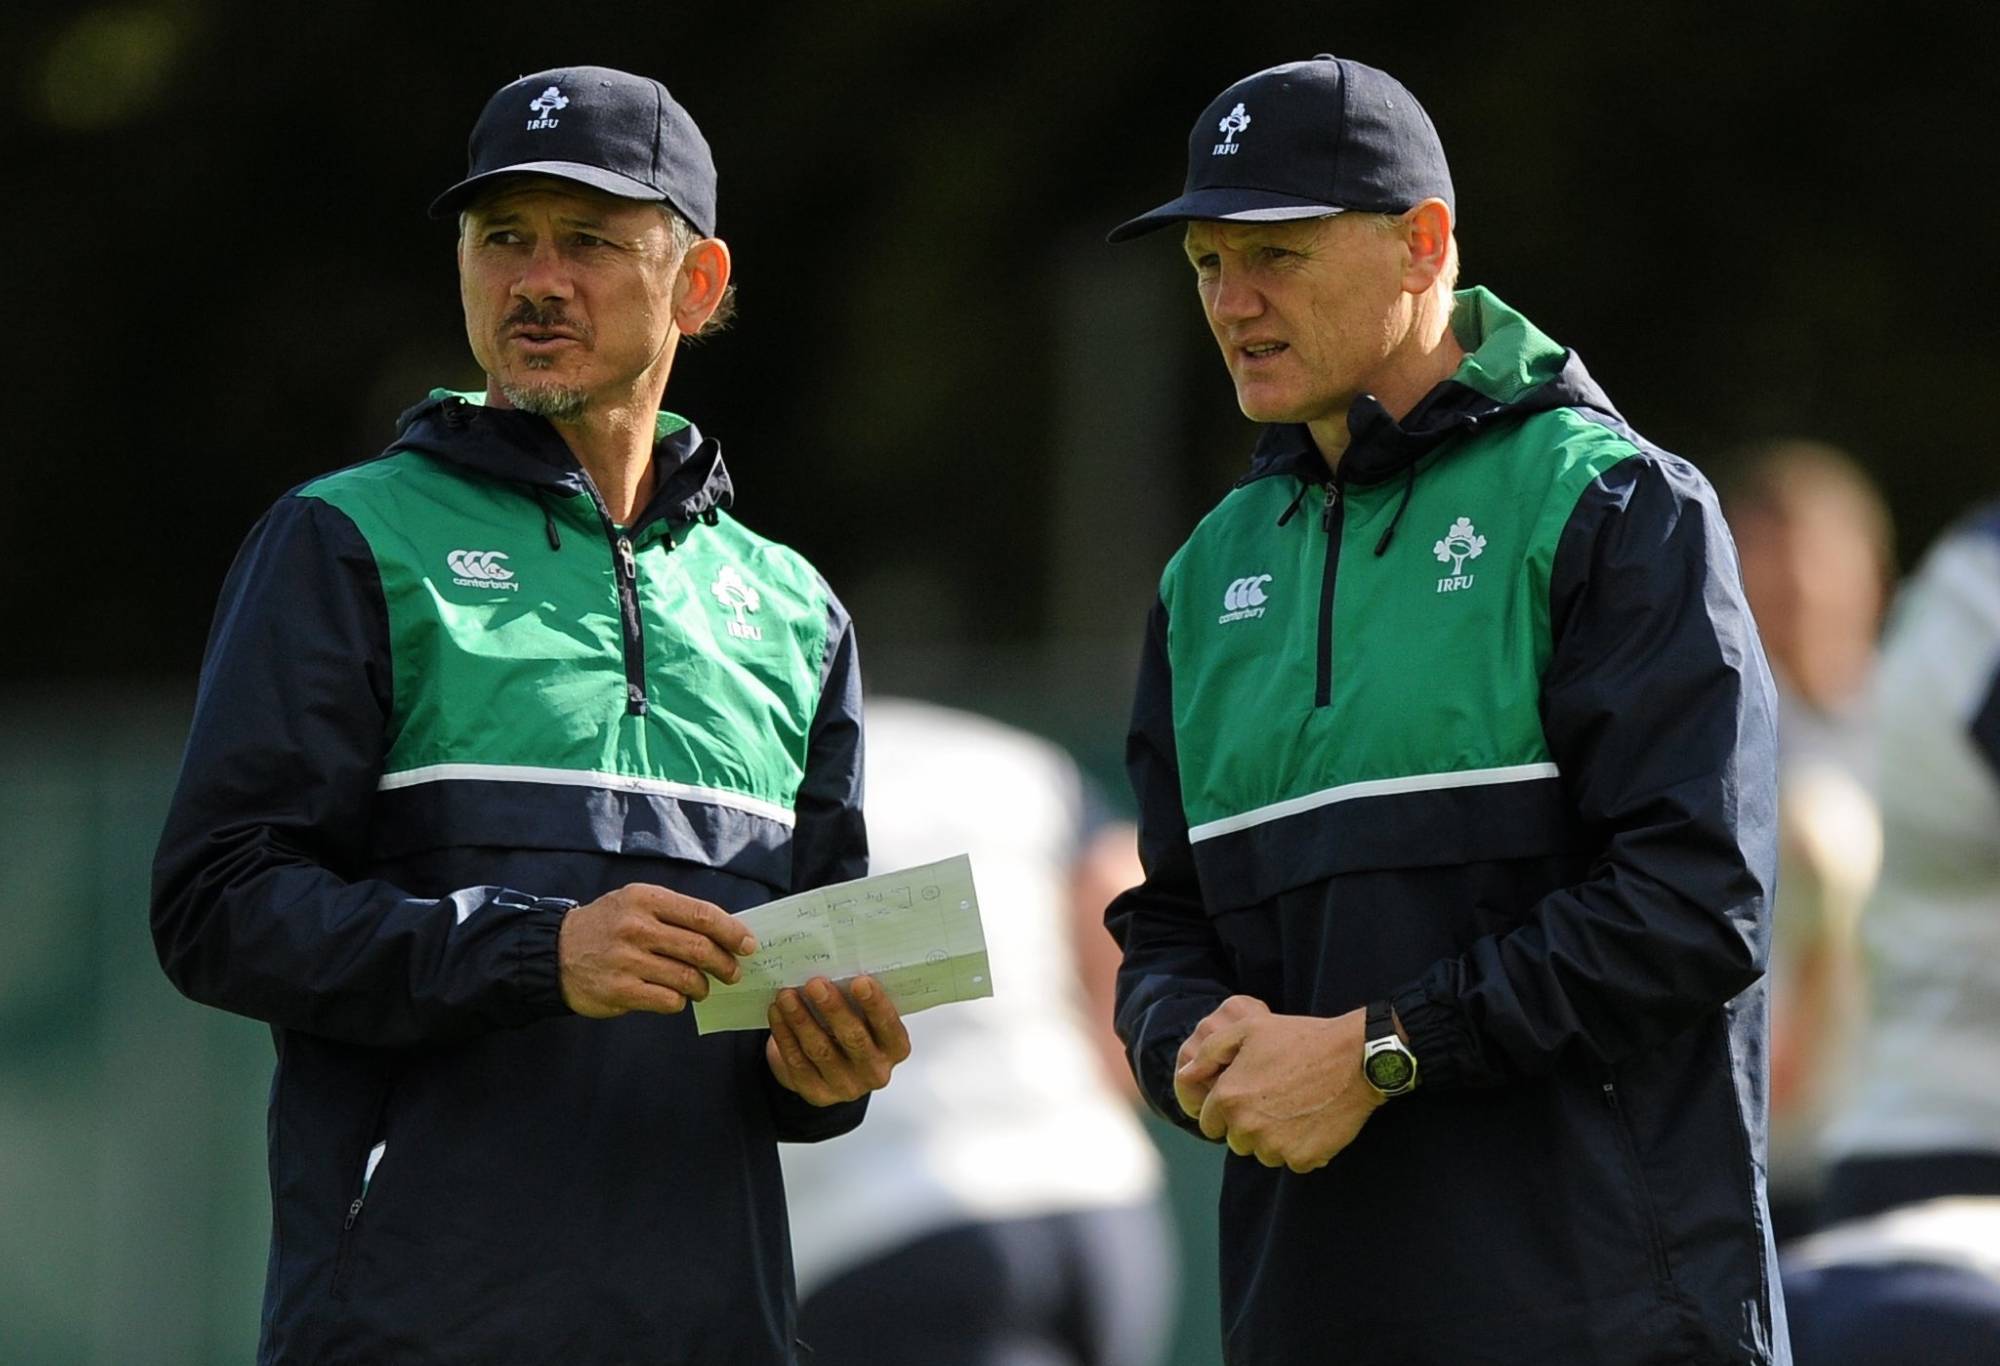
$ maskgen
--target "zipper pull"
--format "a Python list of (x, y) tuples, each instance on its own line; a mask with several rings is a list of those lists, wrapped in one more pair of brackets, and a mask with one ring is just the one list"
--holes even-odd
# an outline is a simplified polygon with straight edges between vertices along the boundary
[(1324, 496), (1324, 505), (1321, 518), (1323, 531), (1331, 533), (1333, 521), (1339, 506), (1340, 496), (1340, 486), (1337, 481), (1327, 483)]
[(620, 535), (616, 543), (616, 548), (623, 574), (628, 582), (636, 581), (636, 562), (634, 552), (629, 538)]
[(349, 1231), (353, 1228), (364, 1205), (364, 1198), (358, 1196), (349, 1206), (343, 1225), (343, 1231)]

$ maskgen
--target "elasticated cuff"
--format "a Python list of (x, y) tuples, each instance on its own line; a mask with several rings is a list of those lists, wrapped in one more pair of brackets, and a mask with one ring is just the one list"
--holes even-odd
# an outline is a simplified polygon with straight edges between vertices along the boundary
[(1462, 1061), (1467, 1053), (1461, 1011), (1432, 999), (1420, 985), (1410, 985), (1392, 995), (1391, 1004), (1409, 1040), (1409, 1047), (1417, 1061), (1419, 1086), (1425, 1090), (1451, 1089), (1467, 1084)]
[(558, 940), (563, 919), (579, 904), (567, 898), (529, 898), (522, 894), (502, 891), (494, 896), (492, 904), (509, 908), (518, 918), (512, 950), (512, 975), (525, 1016), (531, 1020), (564, 1014), (569, 1010), (561, 991)]
[(869, 1097), (865, 1095), (855, 1100), (827, 1106), (816, 1106), (782, 1086), (766, 1067), (763, 1074), (767, 1092), (770, 1098), (776, 1135), (781, 1142), (798, 1143), (814, 1143), (843, 1135), (857, 1128), (865, 1118)]
[(1220, 1005), (1223, 997), (1207, 1000), (1178, 1000), (1172, 1005), (1157, 1006), (1147, 1016), (1145, 1033), (1139, 1049), (1127, 1049), (1142, 1094), (1156, 1113), (1173, 1125), (1205, 1141), (1212, 1141), (1201, 1133), (1198, 1122), (1181, 1110), (1174, 1090), (1174, 1074), (1180, 1048), (1204, 1018)]

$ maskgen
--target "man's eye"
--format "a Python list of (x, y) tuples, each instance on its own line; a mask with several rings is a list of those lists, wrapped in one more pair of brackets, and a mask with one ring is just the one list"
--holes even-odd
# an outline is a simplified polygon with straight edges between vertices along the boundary
[(519, 243), (520, 239), (516, 232), (502, 229), (490, 232), (485, 235), (484, 242), (488, 245), (497, 246), (514, 245)]
[(612, 245), (608, 240), (587, 233), (578, 233), (574, 240), (578, 246), (592, 248)]

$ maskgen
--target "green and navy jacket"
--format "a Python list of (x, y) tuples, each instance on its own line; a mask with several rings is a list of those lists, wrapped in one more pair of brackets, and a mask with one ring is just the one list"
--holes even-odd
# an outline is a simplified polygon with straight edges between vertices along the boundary
[(1152, 614), (1128, 747), (1147, 877), (1107, 915), (1124, 949), (1116, 1021), (1150, 1103), (1185, 1127), (1172, 1086), (1176, 1052), (1197, 1023), (1230, 994), (1251, 995), (1281, 1013), (1330, 1017), (1385, 999), (1396, 1007), (1421, 1070), (1418, 1090), (1379, 1109), (1350, 1148), (1310, 1176), (1228, 1160), (1222, 1201), (1224, 1322), (1229, 1361), (1769, 1362), (1787, 1359), (1763, 1194), (1766, 909), (1774, 875), (1775, 743), (1771, 684), (1712, 492), (1696, 471), (1632, 432), (1578, 361), (1485, 290), (1460, 294), (1452, 323), (1468, 358), (1399, 423), (1367, 397), (1350, 412), (1351, 445), (1331, 478), (1303, 427), (1265, 428), (1252, 467), (1168, 564)]
[(278, 1053), (269, 1117), (274, 1223), (259, 1361), (793, 1361), (791, 1266), (775, 1141), (827, 1138), (859, 1122), (861, 1104), (815, 1109), (774, 1083), (759, 1034), (697, 1036), (688, 1015), (581, 1020), (561, 1000), (555, 946), (566, 910), (633, 881), (660, 884), (734, 910), (866, 871), (860, 803), (860, 683), (846, 612), (807, 561), (738, 524), (718, 447), (679, 417), (659, 419), (656, 496), (630, 526), (617, 526), (553, 427), (542, 419), (441, 391), (408, 413), (383, 457), (309, 482), (276, 503), (250, 535), (226, 581), (206, 657), (185, 761), (156, 860), (152, 928), (168, 976), (192, 998), (270, 1023)]

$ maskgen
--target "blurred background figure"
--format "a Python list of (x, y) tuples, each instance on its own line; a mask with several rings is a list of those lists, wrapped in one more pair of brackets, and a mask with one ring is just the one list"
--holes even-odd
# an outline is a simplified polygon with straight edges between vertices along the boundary
[(1877, 697), (1883, 760), (1878, 778), (1885, 839), (1882, 874), (1862, 926), (1870, 971), (1870, 1010), (1858, 1051), (1856, 1076), (1826, 1134), (1830, 1168), (1823, 1214), (1828, 1221), (1865, 1217), (1895, 1206), (1948, 1195), (2000, 1195), (2000, 884), (2000, 568), (2000, 506), (1992, 504), (1946, 535), (1929, 555), (1901, 600), (1882, 662)]
[(1105, 903), (1140, 877), (1132, 826), (1098, 821), (1080, 769), (1055, 745), (978, 716), (907, 701), (872, 697), (866, 711), (867, 816), (874, 869), (881, 872), (971, 852), (996, 995), (911, 1017), (913, 1057), (872, 1101), (865, 1125), (839, 1142), (782, 1148), (801, 1303), (800, 1335), (822, 1366), (1146, 1366), (1161, 1359), (1174, 1318), (1176, 1272), (1170, 1227), (1160, 1207), (1161, 1161), (1133, 1111), (1129, 1074), (1108, 1021), (1116, 951), (1101, 923)]
[(2000, 1108), (2000, 782), (2000, 507), (1993, 504), (1945, 534), (1899, 600), (1879, 671), (1875, 700), (1882, 744), (1878, 783), (1884, 841), (1882, 873), (1861, 926), (1870, 969), (1870, 1002), (1851, 1087), (1843, 1093), (1824, 1137), (1830, 1161), (1819, 1233), (1792, 1250), (1784, 1270), (1799, 1366), (2000, 1361)]
[(1784, 1276), (1795, 1366), (1988, 1366), (2000, 1359), (2000, 1197), (1958, 1197), (1925, 1202), (1831, 1228), (1795, 1243), (1785, 1254)]
[(1830, 1093), (1846, 1058), (1862, 997), (1855, 926), (1880, 865), (1881, 829), (1873, 798), (1876, 734), (1869, 693), (1883, 611), (1894, 573), (1893, 535), (1888, 511), (1874, 483), (1851, 457), (1829, 444), (1794, 439), (1749, 446), (1725, 464), (1719, 487), (1740, 555), (1745, 593), (1769, 656), (1779, 695), (1780, 866), (1770, 967), (1771, 1129), (1769, 1180), (1774, 1229), (1780, 1242), (1810, 1229), (1823, 1174), (1816, 1148)]

